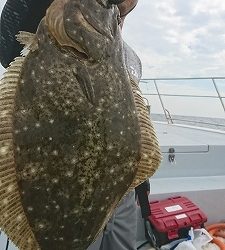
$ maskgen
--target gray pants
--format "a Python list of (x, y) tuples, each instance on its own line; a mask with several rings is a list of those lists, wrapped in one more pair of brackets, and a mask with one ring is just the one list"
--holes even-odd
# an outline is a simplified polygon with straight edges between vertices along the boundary
[(136, 250), (136, 209), (135, 194), (133, 190), (126, 196), (124, 198), (116, 209), (113, 215), (107, 224), (106, 228), (93, 244), (89, 246), (87, 250)]

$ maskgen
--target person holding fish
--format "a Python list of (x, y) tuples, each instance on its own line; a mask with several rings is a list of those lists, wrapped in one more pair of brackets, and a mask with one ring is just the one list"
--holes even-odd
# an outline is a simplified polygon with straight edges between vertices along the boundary
[[(28, 204), (31, 200), (38, 205), (33, 195), (29, 197), (21, 196), (23, 207), (27, 209), (26, 215), (41, 249), (46, 250), (81, 250), (113, 250), (136, 250), (136, 204), (134, 188), (140, 184), (144, 185), (144, 192), (149, 191), (149, 181), (144, 181), (154, 173), (160, 162), (160, 153), (156, 137), (145, 111), (145, 131), (149, 129), (146, 134), (153, 136), (154, 146), (153, 150), (145, 145), (140, 148), (140, 139), (142, 131), (137, 122), (136, 110), (130, 110), (128, 104), (134, 105), (133, 97), (124, 95), (124, 104), (112, 102), (114, 107), (108, 106), (103, 94), (104, 87), (109, 99), (117, 98), (117, 94), (111, 96), (113, 84), (127, 82), (129, 90), (135, 95), (139, 91), (138, 84), (141, 77), (141, 62), (135, 53), (125, 42), (115, 41), (115, 47), (107, 51), (111, 39), (120, 37), (118, 30), (122, 28), (125, 17), (134, 9), (139, 0), (91, 0), (87, 1), (63, 0), (8, 0), (2, 12), (0, 26), (0, 61), (5, 68), (21, 53), (23, 46), (17, 41), (15, 37), (19, 31), (37, 33), (37, 37), (24, 32), (18, 39), (38, 56), (31, 56), (31, 60), (37, 60), (32, 65), (41, 64), (36, 73), (34, 69), (30, 69), (30, 75), (25, 71), (23, 75), (22, 85), (28, 82), (32, 90), (22, 90), (29, 94), (35, 92), (31, 83), (35, 79), (35, 88), (44, 78), (47, 83), (43, 93), (47, 92), (50, 102), (54, 94), (51, 90), (51, 81), (45, 79), (47, 75), (61, 84), (65, 78), (60, 61), (57, 66), (53, 65), (45, 74), (40, 73), (50, 64), (44, 62), (55, 53), (67, 65), (75, 65), (73, 70), (66, 68), (66, 74), (74, 76), (75, 80), (70, 76), (70, 82), (76, 81), (77, 94), (73, 96), (73, 88), (66, 92), (59, 84), (56, 89), (56, 97), (67, 98), (63, 107), (59, 106), (60, 98), (54, 102), (54, 107), (58, 107), (57, 116), (62, 111), (63, 119), (59, 125), (56, 118), (49, 118), (50, 109), (43, 113), (49, 120), (46, 131), (51, 134), (50, 126), (55, 125), (57, 129), (53, 136), (48, 136), (48, 142), (45, 142), (45, 149), (50, 150), (47, 144), (57, 140), (56, 148), (67, 139), (69, 144), (73, 135), (79, 143), (79, 147), (73, 143), (64, 146), (64, 151), (60, 148), (53, 150), (49, 161), (45, 159), (47, 169), (52, 164), (58, 169), (69, 161), (72, 165), (81, 166), (74, 176), (74, 171), (70, 169), (65, 172), (65, 180), (70, 179), (77, 183), (73, 190), (73, 183), (69, 186), (63, 182), (63, 191), (51, 192), (51, 188), (47, 188), (40, 196), (45, 203), (51, 194), (54, 205), (60, 223), (65, 220), (65, 225), (60, 226), (60, 236), (49, 242), (51, 234), (59, 232), (50, 223), (54, 225), (55, 221), (46, 222), (52, 211), (47, 214), (40, 209), (36, 212), (39, 217), (47, 216), (44, 221), (37, 224), (33, 214), (34, 207)], [(30, 185), (30, 178), (39, 178), (36, 169), (32, 167), (30, 171), (31, 177), (27, 176), (26, 169), (21, 171), (21, 183), (20, 190), (22, 194), (35, 190), (30, 194), (37, 194), (37, 187)], [(71, 232), (67, 231), (72, 223), (68, 214), (75, 218), (76, 228), (80, 228), (85, 238), (73, 238), (72, 244), (64, 239), (73, 237), (72, 225)], [(27, 160), (27, 151), (23, 153), (17, 145), (15, 159), (19, 159), (16, 165)], [(24, 124), (22, 129), (25, 137), (15, 135), (15, 145), (24, 137), (27, 142), (32, 136), (26, 137), (28, 129)], [(60, 179), (51, 176), (45, 175), (51, 180), (55, 190), (60, 190)], [(77, 197), (73, 200), (79, 200), (82, 205), (70, 209), (72, 198), (67, 201), (68, 197)], [(112, 65), (115, 60), (124, 61), (126, 69)], [(30, 154), (26, 167), (34, 163), (32, 157), (36, 160), (39, 156)], [(116, 123), (119, 130), (109, 123), (114, 110)], [(57, 204), (57, 192), (63, 201), (64, 208)], [(26, 98), (26, 94), (17, 97), (18, 106)], [(35, 124), (35, 129), (39, 129), (43, 124), (37, 120)], [(67, 18), (62, 17), (60, 12), (65, 7)], [(99, 75), (101, 85), (99, 89), (95, 78)], [(70, 211), (62, 216), (58, 216), (61, 211), (66, 209)], [(43, 54), (40, 48), (45, 49), (44, 41), (49, 48)], [(65, 134), (62, 122), (71, 134)], [(72, 120), (76, 127), (75, 132), (70, 126)], [(61, 82), (54, 78), (54, 74), (59, 74)], [(117, 148), (121, 147), (121, 151), (114, 151), (114, 143)], [(29, 61), (24, 61), (25, 67), (29, 68)], [(50, 107), (43, 99), (42, 106)], [(37, 147), (36, 151), (39, 155), (42, 147)], [(86, 121), (81, 119), (88, 112)], [(105, 61), (109, 62), (106, 66), (100, 64)], [(102, 129), (94, 126), (96, 121)], [(121, 92), (126, 92), (126, 88), (121, 87)], [(19, 126), (23, 117), (14, 126)], [(103, 25), (97, 18), (105, 20)], [(95, 113), (91, 113), (98, 102)], [(114, 58), (114, 54), (119, 56), (120, 60)], [(45, 15), (48, 8), (45, 20), (40, 21)], [(107, 81), (112, 81), (112, 86), (108, 85)], [(82, 104), (83, 96), (87, 102)], [(143, 103), (139, 108), (145, 110)], [(146, 152), (139, 153), (143, 147)], [(63, 29), (61, 20), (65, 21)], [(90, 217), (92, 221), (84, 221)], [(37, 132), (33, 131), (34, 139)], [(46, 151), (42, 154), (51, 155)], [(104, 172), (98, 165), (105, 168)], [(105, 112), (106, 106), (110, 112)], [(115, 180), (109, 177), (115, 175)], [(71, 26), (73, 20), (76, 25)], [(100, 67), (104, 73), (98, 71)], [(127, 131), (123, 131), (126, 124)], [(128, 119), (123, 120), (126, 114)], [(105, 148), (101, 145), (106, 142)], [(141, 167), (137, 168), (139, 161)], [(46, 211), (49, 206), (45, 204)], [(31, 76), (32, 80), (26, 81)], [(75, 114), (80, 110), (75, 119)], [(70, 156), (69, 148), (72, 148)], [(81, 93), (80, 97), (76, 98)]]

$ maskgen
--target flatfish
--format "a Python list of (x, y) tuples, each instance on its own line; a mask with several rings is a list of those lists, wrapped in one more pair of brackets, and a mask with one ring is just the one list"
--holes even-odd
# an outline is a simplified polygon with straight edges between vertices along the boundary
[(85, 250), (95, 239), (104, 227), (116, 206), (126, 193), (144, 181), (153, 174), (159, 165), (161, 157), (156, 135), (148, 117), (148, 113), (138, 88), (130, 79), (125, 64), (123, 46), (119, 24), (120, 20), (118, 7), (103, 0), (55, 0), (48, 9), (45, 16), (40, 23), (36, 34), (22, 32), (17, 38), (26, 45), (27, 55), (16, 58), (11, 64), (0, 83), (0, 226), (20, 250), (73, 250)]

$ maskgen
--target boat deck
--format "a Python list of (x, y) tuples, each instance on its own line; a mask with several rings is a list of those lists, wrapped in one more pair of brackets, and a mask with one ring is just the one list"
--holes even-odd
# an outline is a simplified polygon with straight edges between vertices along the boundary
[[(152, 188), (151, 193), (154, 194), (161, 194), (200, 190), (217, 190), (225, 188), (225, 170), (224, 166), (225, 158), (225, 132), (216, 130), (181, 125), (167, 124), (158, 122), (154, 124), (156, 129), (162, 153), (163, 153), (163, 159), (159, 169), (151, 179)], [(174, 149), (175, 158), (174, 162), (169, 162), (169, 151), (170, 147)]]
[(180, 145), (190, 146), (213, 145), (225, 145), (225, 131), (218, 130), (207, 128), (193, 126), (177, 124), (170, 124), (163, 122), (154, 122), (154, 126), (157, 132), (157, 135), (162, 149), (167, 146), (172, 145), (177, 146), (175, 145), (182, 146)]
[[(224, 221), (225, 199), (220, 199), (225, 196), (225, 132), (220, 131), (181, 125), (167, 124), (158, 122), (154, 123), (157, 133), (163, 157), (162, 163), (154, 176), (150, 178), (151, 192), (149, 199), (151, 201), (161, 200), (169, 197), (180, 196), (185, 196), (194, 202), (197, 206), (201, 208), (208, 218), (208, 224), (223, 221)], [(137, 238), (140, 243), (145, 241), (143, 223), (139, 210), (138, 217), (138, 227)], [(173, 162), (169, 162), (169, 149), (173, 147), (175, 157)], [(152, 249), (149, 245), (139, 249), (144, 250)]]
[[(166, 193), (180, 191), (195, 190), (196, 188), (200, 190), (215, 189), (221, 189), (225, 188), (225, 170), (224, 166), (225, 158), (225, 132), (209, 129), (180, 125), (160, 123), (155, 123), (155, 129), (156, 129), (163, 157), (162, 163), (156, 173), (151, 179), (152, 185), (152, 190), (153, 194), (160, 193)], [(174, 149), (174, 162), (169, 162), (170, 149)], [(161, 180), (170, 182), (175, 184), (170, 186), (170, 190), (166, 185), (160, 185)], [(182, 181), (182, 186), (177, 184)], [(157, 185), (160, 189), (156, 189)]]

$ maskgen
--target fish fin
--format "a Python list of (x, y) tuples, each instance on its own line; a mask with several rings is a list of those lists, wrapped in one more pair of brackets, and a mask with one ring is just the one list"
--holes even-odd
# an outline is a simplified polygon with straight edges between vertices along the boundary
[(132, 91), (133, 93), (139, 123), (141, 136), (141, 152), (140, 159), (137, 164), (136, 169), (137, 167), (137, 172), (135, 178), (132, 183), (127, 192), (127, 193), (145, 181), (155, 173), (160, 164), (162, 158), (160, 149), (158, 141), (154, 127), (149, 118), (148, 110), (144, 101), (142, 97), (139, 93), (141, 93), (140, 89), (135, 83), (135, 82), (131, 80)]
[(17, 41), (21, 44), (24, 45), (24, 48), (22, 52), (23, 55), (26, 55), (27, 52), (32, 51), (32, 52), (38, 49), (38, 40), (36, 36), (37, 35), (29, 32), (21, 31), (16, 35), (16, 37)]
[(21, 197), (17, 180), (16, 168), (14, 156), (13, 127), (14, 100), (19, 81), (24, 60), (24, 57), (18, 57), (9, 66), (1, 81), (0, 88), (0, 202), (0, 227), (8, 236), (11, 241), (22, 250), (35, 249), (35, 250), (39, 249), (38, 243), (37, 243), (26, 217), (21, 201)]

